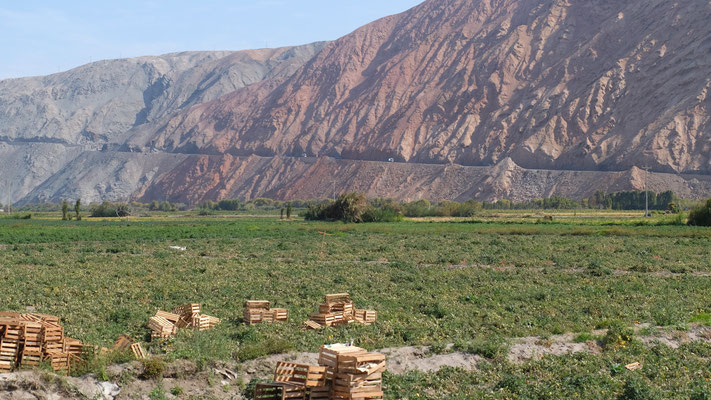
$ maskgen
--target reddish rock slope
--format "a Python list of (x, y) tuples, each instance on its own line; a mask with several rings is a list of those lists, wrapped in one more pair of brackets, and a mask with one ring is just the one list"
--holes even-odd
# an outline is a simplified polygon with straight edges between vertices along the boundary
[[(711, 61), (711, 24), (707, 23), (711, 8), (709, 1), (618, 0), (430, 0), (406, 13), (376, 21), (329, 45), (280, 86), (271, 81), (254, 85), (213, 102), (200, 105), (171, 119), (158, 133), (157, 145), (169, 151), (243, 155), (325, 155), (357, 160), (395, 160), (416, 163), (456, 163), (466, 165), (493, 165), (508, 157), (524, 168), (564, 170), (624, 170), (644, 164), (659, 172), (711, 173), (710, 79)], [(217, 176), (223, 167), (218, 161), (201, 172)]]

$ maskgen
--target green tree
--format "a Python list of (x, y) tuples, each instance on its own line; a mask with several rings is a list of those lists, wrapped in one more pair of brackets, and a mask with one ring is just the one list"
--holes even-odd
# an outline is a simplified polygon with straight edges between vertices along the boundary
[(75, 203), (74, 210), (75, 210), (76, 218), (79, 222), (81, 219), (81, 212), (80, 214), (81, 208), (81, 199), (77, 199)]
[(705, 204), (692, 210), (689, 215), (688, 224), (698, 226), (711, 226), (711, 199), (708, 199)]
[(287, 203), (286, 212), (286, 217), (287, 219), (291, 219), (292, 210), (292, 206), (291, 203)]
[(61, 204), (62, 208), (62, 220), (65, 221), (69, 220), (68, 212), (69, 208), (68, 202), (65, 200), (63, 200)]
[(280, 219), (284, 220), (282, 219), (284, 219), (284, 215), (285, 209), (282, 207), (280, 210)]

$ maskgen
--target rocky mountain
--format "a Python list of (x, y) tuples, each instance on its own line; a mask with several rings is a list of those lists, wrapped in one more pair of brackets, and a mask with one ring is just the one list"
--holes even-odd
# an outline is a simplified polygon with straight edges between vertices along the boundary
[[(117, 192), (96, 187), (108, 176), (124, 188), (120, 195), (146, 200), (167, 199), (191, 202), (226, 197), (320, 198), (337, 191), (352, 190), (405, 199), (528, 198), (558, 194), (574, 197), (588, 196), (595, 190), (641, 189), (644, 184), (639, 167), (650, 167), (649, 187), (657, 191), (672, 189), (690, 198), (711, 195), (711, 25), (705, 23), (711, 9), (709, 1), (613, 0), (429, 0), (406, 12), (376, 21), (301, 58), (299, 66), (211, 96), (193, 98), (194, 86), (155, 107), (139, 108), (133, 124), (103, 130), (119, 111), (100, 110), (96, 125), (72, 126), (73, 135), (79, 143), (93, 143), (97, 137), (121, 149), (141, 152), (127, 160), (116, 157), (89, 176), (78, 172), (98, 162), (85, 154), (71, 158), (70, 166), (32, 188), (24, 202), (95, 193), (107, 199)], [(41, 138), (44, 123), (6, 137)], [(0, 95), (0, 116), (7, 119), (6, 102)], [(163, 93), (161, 78), (155, 78), (156, 91)], [(44, 171), (40, 149), (36, 171)], [(37, 116), (50, 110), (37, 108)]]
[[(89, 171), (111, 176), (106, 166), (120, 164), (127, 155), (119, 153), (133, 150), (126, 145), (124, 137), (130, 129), (158, 120), (193, 105), (203, 103), (265, 79), (279, 80), (291, 75), (323, 47), (325, 42), (298, 47), (235, 52), (187, 52), (154, 57), (145, 57), (97, 62), (55, 75), (0, 81), (0, 167), (4, 173), (0, 174), (0, 202), (18, 201), (40, 186), (60, 188), (92, 200), (127, 197), (136, 189), (132, 180), (144, 179), (145, 175), (134, 178), (130, 172), (115, 179), (89, 180), (63, 180), (56, 175), (74, 161), (74, 168), (83, 168), (77, 174)], [(42, 194), (32, 201), (56, 198), (56, 192)], [(97, 164), (82, 164), (88, 158)], [(156, 155), (155, 160), (172, 157)], [(150, 165), (161, 162), (151, 160)]]

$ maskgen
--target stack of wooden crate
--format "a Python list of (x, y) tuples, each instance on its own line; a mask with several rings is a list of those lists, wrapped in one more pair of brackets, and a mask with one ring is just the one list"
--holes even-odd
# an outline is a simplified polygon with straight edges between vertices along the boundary
[(284, 322), (288, 321), (288, 310), (279, 308), (271, 308), (271, 302), (262, 300), (257, 301), (253, 300), (250, 300), (245, 302), (244, 311), (244, 324), (251, 325), (259, 323)]
[(63, 371), (68, 372), (73, 365), (77, 365), (82, 362), (81, 357), (85, 347), (81, 341), (64, 336), (64, 330), (58, 317), (35, 313), (28, 314), (12, 313), (0, 313), (0, 372), (10, 372), (17, 367), (25, 367), (38, 366), (43, 360), (47, 360), (55, 371)]
[(322, 346), (319, 353), (319, 366), (312, 366), (282, 362), (278, 363), (275, 373), (274, 382), (258, 384), (255, 390), (255, 400), (282, 400), (286, 399), (317, 400), (376, 400), (383, 399), (382, 380), (382, 374), (385, 370), (385, 356), (377, 353), (370, 353), (361, 348), (347, 345), (337, 344), (333, 345)]
[(376, 311), (357, 309), (348, 293), (341, 293), (339, 294), (330, 294), (325, 296), (324, 304), (319, 305), (319, 312), (311, 315), (310, 320), (306, 322), (305, 326), (312, 329), (320, 329), (327, 326), (335, 326), (344, 325), (356, 322), (366, 325), (374, 323), (377, 319), (377, 315)]
[(175, 308), (172, 313), (158, 310), (154, 316), (149, 319), (147, 325), (152, 331), (151, 337), (154, 339), (165, 339), (176, 335), (179, 329), (190, 327), (201, 331), (211, 329), (221, 322), (219, 318), (214, 317), (207, 315), (201, 314), (201, 305), (196, 303), (192, 303), (181, 306)]

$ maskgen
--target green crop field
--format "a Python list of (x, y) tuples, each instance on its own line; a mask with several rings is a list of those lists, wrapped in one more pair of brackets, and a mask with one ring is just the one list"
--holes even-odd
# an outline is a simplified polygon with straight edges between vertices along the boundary
[[(517, 365), (505, 358), (507, 342), (516, 337), (547, 336), (569, 332), (586, 334), (619, 321), (626, 325), (646, 323), (682, 332), (693, 322), (711, 323), (711, 229), (674, 225), (674, 216), (639, 217), (639, 213), (559, 212), (548, 222), (535, 213), (519, 211), (448, 220), (426, 219), (387, 224), (351, 224), (281, 220), (277, 217), (170, 215), (152, 218), (104, 219), (64, 222), (49, 214), (26, 220), (0, 218), (0, 311), (25, 311), (28, 307), (62, 317), (67, 334), (94, 345), (109, 346), (122, 333), (148, 341), (147, 319), (158, 309), (168, 310), (187, 302), (202, 302), (204, 311), (224, 320), (214, 331), (181, 333), (173, 342), (151, 346), (152, 353), (166, 352), (166, 359), (187, 358), (203, 363), (213, 360), (244, 360), (286, 351), (316, 351), (321, 344), (354, 340), (367, 349), (429, 344), (438, 350), (453, 342), (459, 350), (480, 354), (488, 359), (476, 372), (446, 368), (432, 374), (416, 373), (386, 376), (387, 398), (467, 399), (471, 398), (524, 399), (682, 398), (711, 399), (711, 346), (700, 341), (674, 349), (664, 345), (646, 346), (635, 340), (625, 348), (594, 354), (563, 355)], [(350, 292), (357, 306), (378, 311), (378, 322), (371, 326), (352, 326), (315, 332), (300, 329), (326, 293)], [(241, 323), (242, 307), (246, 299), (265, 299), (292, 312), (290, 323), (248, 327)], [(621, 363), (645, 360), (645, 368), (632, 372), (618, 368)], [(183, 252), (169, 249), (174, 245), (188, 248)]]

